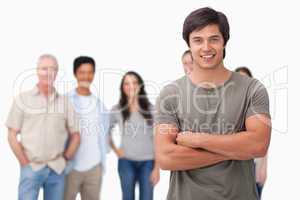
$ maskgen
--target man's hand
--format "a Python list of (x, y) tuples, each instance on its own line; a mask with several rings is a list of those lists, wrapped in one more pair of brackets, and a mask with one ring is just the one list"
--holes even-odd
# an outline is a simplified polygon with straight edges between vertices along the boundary
[(71, 160), (75, 154), (80, 144), (80, 136), (79, 132), (75, 132), (73, 133), (69, 133), (69, 143), (63, 155), (63, 157), (67, 160)]
[(22, 167), (28, 165), (30, 162), (25, 153), (22, 145), (18, 140), (17, 138), (17, 134), (19, 134), (20, 130), (16, 130), (12, 128), (8, 128), (8, 141), (11, 148), (13, 152), (17, 158), (19, 162)]
[(30, 164), (30, 162), (27, 158), (23, 161), (20, 161), (20, 163), (21, 167), (22, 167), (26, 166)]
[[(172, 124), (159, 124), (155, 126), (155, 151), (156, 155), (155, 158), (158, 163), (160, 168), (164, 170), (170, 170), (174, 171), (185, 170), (197, 169), (203, 167), (209, 166), (226, 160), (230, 160), (230, 158), (219, 154), (210, 152), (202, 149), (196, 148), (192, 148), (180, 145), (177, 143), (176, 139), (178, 135), (178, 130), (176, 126)], [(183, 141), (189, 141), (184, 143), (190, 143), (190, 139), (183, 135), (182, 138), (178, 136), (178, 141), (183, 143)], [(209, 134), (202, 134), (206, 136)]]
[(186, 132), (180, 132), (177, 136), (176, 141), (178, 145), (184, 146), (192, 148), (201, 148), (200, 144), (201, 142), (201, 138), (205, 137), (204, 136), (204, 134), (200, 133), (195, 133), (188, 131), (184, 131)]

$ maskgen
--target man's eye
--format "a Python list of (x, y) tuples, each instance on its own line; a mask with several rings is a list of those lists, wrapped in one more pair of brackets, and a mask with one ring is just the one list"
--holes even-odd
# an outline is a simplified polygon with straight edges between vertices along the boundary
[(219, 38), (212, 38), (211, 41), (214, 42), (218, 42), (219, 40)]

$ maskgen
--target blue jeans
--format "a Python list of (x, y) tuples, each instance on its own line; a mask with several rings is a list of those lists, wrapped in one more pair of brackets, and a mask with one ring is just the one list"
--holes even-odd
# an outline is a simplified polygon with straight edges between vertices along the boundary
[(141, 161), (135, 161), (124, 159), (119, 159), (118, 164), (118, 170), (120, 178), (122, 191), (122, 199), (125, 200), (134, 200), (135, 198), (135, 186), (138, 181), (139, 186), (140, 200), (153, 200), (153, 187), (151, 182), (150, 181), (150, 176), (152, 171), (154, 167), (154, 162), (153, 160)]
[(47, 167), (37, 171), (33, 171), (30, 165), (26, 165), (28, 166), (21, 167), (21, 170), (19, 186), (19, 200), (37, 200), (38, 198), (40, 188), (44, 188), (44, 200), (63, 200), (64, 192), (64, 188), (65, 174), (63, 173), (59, 175), (51, 169)]

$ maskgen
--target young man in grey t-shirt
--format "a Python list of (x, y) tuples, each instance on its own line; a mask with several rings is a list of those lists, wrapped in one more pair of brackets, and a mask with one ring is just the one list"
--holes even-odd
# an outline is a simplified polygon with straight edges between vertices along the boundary
[(225, 54), (225, 47), (229, 37), (229, 25), (225, 15), (210, 8), (202, 8), (193, 12), (186, 18), (183, 28), (183, 37), (189, 46), (193, 59), (193, 69), (191, 73), (166, 86), (161, 92), (157, 100), (155, 121), (156, 141), (156, 155), (161, 168), (167, 170), (171, 170), (170, 186), (167, 200), (254, 200), (258, 199), (255, 183), (253, 158), (264, 156), (267, 151), (270, 139), (271, 125), (268, 95), (264, 86), (257, 80), (240, 75), (225, 68), (223, 61)]

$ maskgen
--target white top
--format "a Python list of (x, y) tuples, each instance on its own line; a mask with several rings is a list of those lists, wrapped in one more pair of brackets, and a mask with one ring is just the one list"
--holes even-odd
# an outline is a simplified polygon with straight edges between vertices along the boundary
[(82, 96), (78, 95), (78, 101), (76, 101), (75, 109), (79, 116), (80, 134), (81, 138), (81, 142), (79, 147), (75, 155), (74, 160), (74, 169), (78, 171), (86, 171), (92, 168), (101, 162), (101, 154), (99, 146), (99, 138), (98, 134), (100, 134), (100, 125), (99, 118), (96, 107), (100, 105), (97, 104), (97, 99), (92, 96)]

